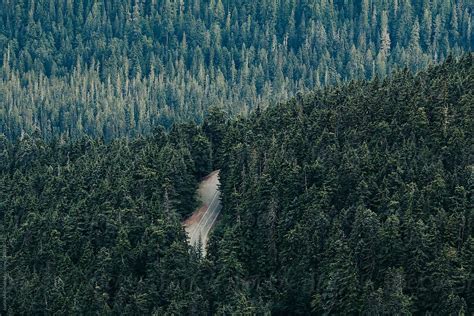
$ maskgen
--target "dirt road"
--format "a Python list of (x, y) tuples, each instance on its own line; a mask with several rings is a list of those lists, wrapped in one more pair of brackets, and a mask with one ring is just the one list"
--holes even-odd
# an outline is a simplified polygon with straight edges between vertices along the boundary
[(203, 254), (205, 255), (207, 242), (209, 233), (216, 221), (222, 207), (220, 201), (220, 193), (218, 189), (219, 181), (218, 176), (220, 171), (214, 171), (202, 180), (199, 186), (198, 191), (199, 198), (201, 202), (201, 207), (192, 214), (184, 223), (190, 245), (198, 246), (200, 241), (201, 242)]

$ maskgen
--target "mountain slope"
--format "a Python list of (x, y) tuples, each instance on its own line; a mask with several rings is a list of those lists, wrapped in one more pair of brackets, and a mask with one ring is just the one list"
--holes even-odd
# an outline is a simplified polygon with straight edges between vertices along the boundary
[[(472, 287), (474, 254), (473, 159), (474, 55), (470, 54), (416, 74), (403, 70), (384, 80), (353, 82), (316, 91), (241, 117), (227, 121), (221, 110), (213, 109), (203, 125), (176, 125), (168, 133), (159, 128), (150, 137), (122, 138), (108, 143), (95, 139), (45, 141), (37, 134), (12, 141), (0, 135), (0, 282), (1, 313), (12, 314), (273, 314), (279, 315), (298, 314), (473, 314), (474, 302)], [(207, 255), (204, 259), (188, 245), (181, 220), (196, 208), (195, 191), (198, 179), (218, 168), (222, 203), (221, 219), (209, 239)]]
[[(245, 296), (253, 306), (265, 306), (275, 314), (308, 313), (326, 314), (431, 312), (445, 314), (472, 313), (474, 306), (471, 284), (474, 237), (473, 187), (474, 163), (473, 159), (474, 55), (469, 54), (460, 61), (450, 60), (441, 66), (414, 74), (402, 70), (385, 81), (355, 82), (314, 92), (233, 122), (228, 128), (222, 151), (221, 185), (223, 206), (223, 219), (211, 243), (209, 254), (218, 270), (215, 282), (222, 285), (232, 279), (234, 286), (218, 297), (220, 308), (243, 308), (232, 297)], [(230, 266), (222, 262), (231, 262), (237, 276), (228, 274)]]

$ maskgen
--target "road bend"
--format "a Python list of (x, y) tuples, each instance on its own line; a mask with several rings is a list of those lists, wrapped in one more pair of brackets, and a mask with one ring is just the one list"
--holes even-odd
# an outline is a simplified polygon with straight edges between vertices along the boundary
[(198, 193), (199, 199), (201, 202), (201, 207), (192, 214), (184, 223), (185, 229), (187, 233), (189, 244), (196, 247), (201, 243), (203, 255), (206, 255), (206, 248), (209, 234), (213, 227), (219, 215), (222, 208), (220, 197), (220, 192), (218, 188), (219, 182), (218, 178), (219, 174), (219, 171), (215, 171), (203, 179), (199, 186)]

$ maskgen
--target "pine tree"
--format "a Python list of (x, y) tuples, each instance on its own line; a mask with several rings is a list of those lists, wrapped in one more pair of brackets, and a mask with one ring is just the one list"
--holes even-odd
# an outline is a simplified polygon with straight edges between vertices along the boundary
[(323, 286), (321, 294), (317, 294), (315, 304), (315, 309), (320, 310), (324, 313), (330, 314), (337, 313), (347, 314), (356, 313), (359, 309), (359, 294), (357, 278), (357, 273), (351, 251), (347, 243), (343, 240), (334, 240), (331, 245), (330, 252), (332, 256), (328, 265), (328, 271), (323, 273), (322, 278)]

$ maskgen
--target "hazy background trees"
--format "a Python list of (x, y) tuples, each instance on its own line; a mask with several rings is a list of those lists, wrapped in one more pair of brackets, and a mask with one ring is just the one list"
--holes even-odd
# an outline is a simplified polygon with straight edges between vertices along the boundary
[(37, 129), (48, 138), (64, 134), (74, 137), (85, 134), (111, 139), (116, 136), (130, 136), (150, 132), (157, 123), (169, 126), (172, 121), (194, 120), (201, 123), (210, 106), (220, 106), (231, 114), (246, 112), (256, 106), (288, 98), (297, 92), (350, 79), (384, 76), (395, 68), (406, 66), (414, 70), (442, 60), (448, 55), (472, 50), (474, 45), (472, 5), (465, 1), (425, 0), (304, 1), (154, 0), (67, 0), (21, 0), (0, 2), (0, 131), (12, 138)]

